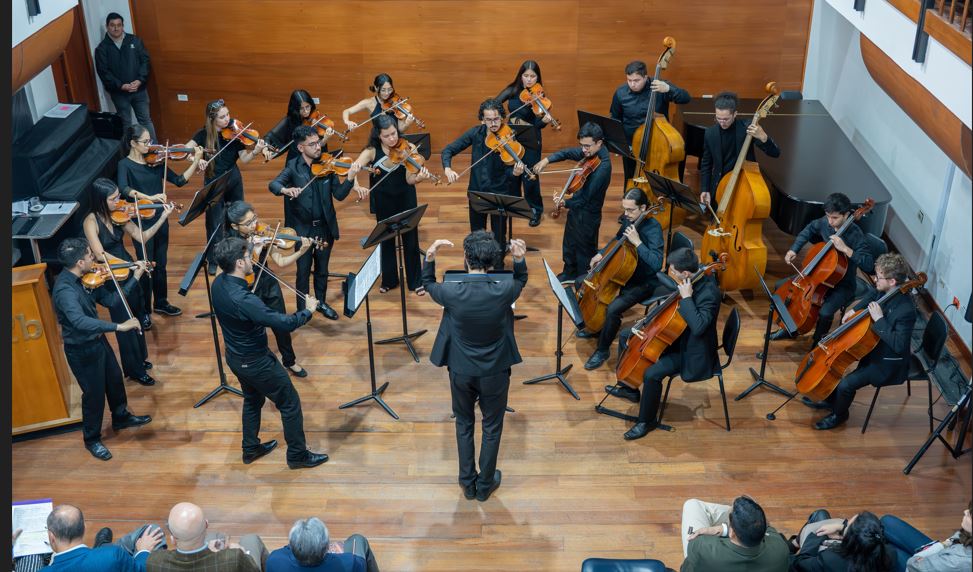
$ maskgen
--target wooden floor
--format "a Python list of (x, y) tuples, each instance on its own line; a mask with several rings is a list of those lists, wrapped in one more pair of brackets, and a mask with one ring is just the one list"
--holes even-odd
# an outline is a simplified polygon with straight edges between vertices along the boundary
[[(107, 463), (94, 460), (82, 447), (79, 432), (16, 444), (13, 448), (13, 500), (53, 497), (55, 503), (77, 503), (88, 519), (88, 541), (104, 524), (122, 532), (146, 521), (163, 522), (173, 504), (187, 499), (203, 506), (212, 528), (232, 535), (259, 532), (271, 549), (282, 546), (295, 519), (314, 515), (326, 521), (334, 539), (359, 531), (370, 538), (382, 570), (578, 570), (585, 557), (659, 558), (676, 568), (682, 560), (679, 525), (683, 500), (695, 497), (724, 503), (746, 493), (762, 504), (772, 525), (787, 534), (795, 533), (811, 511), (824, 506), (844, 517), (862, 510), (900, 515), (937, 539), (957, 529), (973, 483), (970, 455), (956, 461), (937, 443), (908, 477), (901, 471), (928, 434), (923, 386), (909, 399), (903, 386), (884, 390), (866, 435), (859, 431), (873, 391), (860, 391), (847, 426), (824, 433), (810, 427), (821, 414), (793, 402), (771, 422), (764, 416), (781, 402), (780, 396), (761, 389), (740, 402), (731, 399), (749, 385), (765, 325), (767, 301), (735, 292), (721, 310), (720, 327), (733, 306), (740, 310), (744, 330), (726, 379), (733, 432), (725, 432), (717, 383), (674, 384), (665, 416), (676, 432), (656, 432), (637, 442), (622, 441), (628, 423), (594, 413), (605, 384), (614, 383), (609, 365), (588, 373), (581, 366), (594, 348), (593, 340), (568, 339), (564, 361), (574, 365), (568, 378), (582, 400), (549, 383), (525, 387), (522, 381), (554, 370), (556, 302), (542, 273), (542, 256), (559, 272), (563, 220), (546, 219), (535, 229), (518, 220), (514, 233), (542, 251), (528, 256), (530, 282), (516, 308), (529, 318), (517, 323), (517, 338), (525, 362), (514, 367), (509, 400), (516, 413), (507, 415), (499, 462), (504, 483), (487, 503), (466, 501), (456, 483), (456, 451), (446, 371), (427, 362), (442, 310), (427, 297), (408, 296), (410, 327), (430, 330), (417, 341), (422, 363), (414, 363), (403, 345), (375, 346), (378, 383), (392, 382), (384, 397), (402, 418), (395, 422), (375, 404), (339, 411), (337, 406), (369, 391), (364, 314), (332, 323), (318, 316), (294, 336), (298, 359), (311, 376), (294, 382), (302, 397), (308, 446), (332, 457), (318, 469), (288, 471), (283, 448), (249, 466), (240, 463), (240, 398), (226, 394), (195, 410), (192, 405), (218, 383), (209, 322), (191, 317), (207, 309), (202, 279), (185, 298), (176, 295), (178, 283), (203, 238), (202, 222), (173, 227), (169, 267), (171, 301), (185, 310), (179, 318), (156, 317), (148, 337), (157, 385), (149, 389), (126, 381), (132, 411), (155, 418), (149, 426), (117, 434), (106, 428), (105, 441), (115, 458)], [(458, 244), (469, 230), (464, 185), (443, 187), (419, 186), (420, 200), (430, 205), (421, 226), (421, 246), (443, 237)], [(364, 255), (356, 242), (375, 224), (366, 205), (350, 198), (338, 207), (342, 236), (330, 263), (333, 272), (356, 271)], [(282, 217), (281, 200), (265, 191), (279, 164), (244, 166), (247, 195), (265, 221)], [(788, 388), (808, 340), (773, 345), (767, 377)], [(371, 299), (375, 336), (381, 338), (401, 334), (397, 291), (381, 295), (375, 289)], [(791, 240), (767, 220), (771, 278), (787, 272), (781, 259)], [(615, 158), (615, 180), (606, 203), (602, 237), (614, 232), (621, 191), (621, 166)], [(264, 410), (262, 437), (282, 440), (280, 418), (270, 403)], [(461, 248), (441, 251), (440, 271), (461, 265)], [(332, 306), (341, 307), (339, 281), (332, 281), (327, 297)], [(543, 183), (546, 197), (564, 180), (549, 174)], [(692, 220), (686, 232), (698, 242), (701, 225)], [(173, 190), (170, 196), (188, 204), (190, 190)], [(609, 404), (624, 408), (627, 403), (612, 398)], [(292, 280), (293, 268), (281, 273)]]

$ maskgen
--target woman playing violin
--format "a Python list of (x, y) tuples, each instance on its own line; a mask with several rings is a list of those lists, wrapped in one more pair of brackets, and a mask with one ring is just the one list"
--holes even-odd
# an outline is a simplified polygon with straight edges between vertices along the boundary
[[(173, 205), (165, 204), (160, 215), (153, 225), (140, 231), (135, 222), (129, 221), (119, 226), (113, 222), (112, 211), (124, 205), (118, 186), (109, 179), (99, 178), (92, 183), (90, 200), (91, 210), (83, 221), (83, 232), (97, 261), (104, 261), (106, 254), (130, 263), (134, 259), (126, 250), (123, 243), (124, 236), (128, 235), (133, 242), (148, 242), (160, 229), (173, 209)], [(125, 375), (144, 385), (152, 385), (156, 382), (146, 372), (152, 365), (146, 361), (148, 355), (144, 337), (136, 332), (132, 331), (117, 334), (120, 355), (122, 360), (122, 368)], [(142, 294), (143, 289), (135, 288), (129, 298), (129, 304), (135, 317), (139, 318), (143, 330), (149, 330), (152, 324), (149, 310)], [(123, 322), (129, 319), (123, 306), (119, 304), (111, 308), (112, 321)]]
[[(269, 145), (279, 149), (291, 142), (294, 129), (299, 126), (306, 124), (312, 116), (318, 113), (316, 104), (307, 90), (297, 89), (290, 96), (286, 116), (280, 120), (277, 125), (266, 133), (266, 139)], [(321, 121), (317, 127), (321, 127), (319, 134), (322, 145), (322, 151), (327, 152), (326, 140), (335, 132)], [(286, 160), (290, 160), (300, 154), (292, 143), (287, 148)], [(268, 148), (263, 151), (265, 158), (270, 159), (273, 155)]]
[[(416, 183), (433, 177), (424, 166), (415, 173), (409, 172), (403, 164), (393, 162), (389, 157), (390, 151), (399, 149), (400, 143), (409, 144), (401, 137), (396, 120), (384, 115), (374, 121), (368, 145), (355, 160), (348, 174), (348, 178), (353, 178), (363, 165), (374, 164), (377, 170), (369, 175), (371, 210), (379, 221), (417, 206)], [(418, 228), (402, 235), (404, 265), (408, 289), (422, 296), (425, 291), (421, 284), (421, 266), (419, 254)], [(393, 248), (383, 247), (381, 254), (382, 262), (382, 283), (379, 291), (383, 293), (399, 286), (399, 276), (396, 266), (396, 255)]]
[[(133, 124), (127, 129), (124, 143), (128, 148), (128, 155), (118, 163), (117, 174), (118, 186), (129, 200), (136, 202), (141, 199), (159, 203), (168, 202), (164, 189), (163, 178), (178, 187), (183, 187), (196, 171), (198, 165), (203, 156), (203, 148), (197, 146), (188, 167), (179, 175), (170, 168), (159, 165), (149, 165), (144, 157), (148, 154), (151, 141), (150, 134), (146, 128), (138, 124)], [(134, 241), (136, 255), (140, 258), (151, 260), (156, 263), (150, 282), (152, 286), (143, 292), (146, 305), (154, 308), (155, 312), (171, 316), (181, 315), (181, 310), (169, 303), (167, 293), (167, 255), (169, 240), (169, 223), (164, 219), (162, 225), (151, 240), (147, 240), (146, 250), (143, 254), (140, 242)], [(143, 229), (153, 226), (161, 216), (160, 210), (155, 215), (142, 221)]]
[[(376, 95), (361, 100), (356, 104), (342, 111), (342, 118), (349, 131), (358, 128), (359, 124), (350, 119), (350, 115), (367, 110), (372, 118), (389, 112), (383, 109), (383, 102), (387, 102), (395, 93), (392, 79), (388, 74), (382, 73), (375, 77), (369, 90)], [(406, 131), (414, 121), (414, 117), (409, 116), (398, 120), (399, 131)]]
[[(230, 111), (223, 100), (219, 99), (208, 103), (205, 110), (205, 126), (195, 133), (187, 145), (192, 147), (197, 146), (215, 150), (218, 154), (211, 160), (201, 159), (198, 165), (205, 170), (204, 184), (207, 184), (224, 174), (229, 172), (223, 198), (220, 203), (209, 208), (206, 212), (206, 229), (207, 237), (211, 236), (217, 225), (224, 220), (225, 203), (244, 199), (244, 194), (242, 178), (237, 162), (248, 163), (267, 147), (263, 139), (258, 139), (250, 150), (241, 137), (225, 137), (223, 131), (232, 125)], [(211, 257), (208, 266), (209, 274), (216, 275), (216, 261)]]

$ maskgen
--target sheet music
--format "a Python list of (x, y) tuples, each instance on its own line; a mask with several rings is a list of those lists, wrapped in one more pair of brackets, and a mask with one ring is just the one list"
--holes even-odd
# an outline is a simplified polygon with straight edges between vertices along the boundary
[(13, 553), (14, 557), (36, 554), (45, 554), (53, 552), (48, 542), (46, 522), (48, 515), (53, 511), (53, 504), (51, 499), (42, 499), (38, 500), (23, 501), (12, 504), (12, 531), (19, 529), (23, 530), (14, 547)]
[(366, 260), (359, 272), (354, 281), (353, 304), (354, 309), (358, 308), (378, 278), (381, 274), (381, 252), (382, 244), (380, 242)]
[(560, 303), (564, 308), (572, 322), (577, 325), (583, 323), (581, 316), (577, 314), (576, 310), (577, 306), (576, 301), (570, 297), (545, 259), (542, 259), (551, 288), (555, 294)]

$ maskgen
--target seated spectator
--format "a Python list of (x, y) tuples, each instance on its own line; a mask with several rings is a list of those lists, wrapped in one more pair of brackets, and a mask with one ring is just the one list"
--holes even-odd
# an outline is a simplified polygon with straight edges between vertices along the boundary
[(776, 530), (768, 526), (764, 512), (756, 502), (748, 497), (742, 496), (734, 500), (732, 507), (690, 499), (683, 504), (682, 531), (685, 560), (680, 568), (681, 572), (705, 572), (718, 570), (722, 572), (744, 571), (749, 572), (782, 572), (787, 570), (789, 551), (785, 540)]
[(289, 534), (289, 544), (272, 552), (266, 562), (266, 572), (380, 572), (367, 539), (362, 535), (354, 534), (342, 543), (331, 543), (327, 526), (319, 519), (313, 517), (296, 521)]
[(158, 551), (151, 554), (146, 563), (146, 570), (150, 572), (195, 571), (203, 572), (217, 570), (224, 572), (261, 572), (267, 556), (267, 550), (260, 538), (255, 535), (243, 535), (238, 543), (227, 543), (225, 537), (214, 533), (207, 534), (208, 523), (201, 508), (192, 503), (177, 503), (170, 511), (168, 524), (176, 549), (172, 551)]
[(832, 519), (826, 510), (818, 510), (800, 532), (800, 551), (792, 557), (790, 570), (796, 572), (843, 572), (847, 571), (866, 572), (883, 572), (891, 570), (895, 561), (893, 550), (886, 542), (884, 530), (877, 516), (870, 512), (865, 511), (845, 520)]
[(137, 572), (145, 572), (146, 562), (151, 551), (163, 544), (165, 535), (159, 527), (142, 526), (137, 536), (130, 535), (132, 542), (130, 551), (117, 544), (110, 544), (110, 529), (102, 529), (96, 537), (96, 548), (90, 548), (83, 543), (85, 529), (84, 518), (80, 508), (67, 504), (55, 507), (47, 519), (48, 540), (53, 552), (49, 566), (42, 570), (73, 572)]
[[(50, 554), (33, 554), (13, 558), (13, 572), (36, 572), (46, 565), (49, 561)], [(23, 531), (17, 528), (12, 535), (12, 548), (15, 548), (17, 540)]]
[(894, 516), (886, 515), (881, 518), (887, 540), (897, 553), (897, 571), (920, 572), (943, 572), (960, 571), (967, 572), (973, 569), (973, 520), (970, 515), (973, 510), (973, 501), (970, 501), (961, 521), (961, 528), (948, 538), (940, 542), (933, 540), (907, 523)]

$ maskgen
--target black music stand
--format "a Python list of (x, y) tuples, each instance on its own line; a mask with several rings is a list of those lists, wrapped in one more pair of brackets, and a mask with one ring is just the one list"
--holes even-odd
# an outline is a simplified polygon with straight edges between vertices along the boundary
[(381, 273), (381, 254), (382, 244), (378, 244), (362, 265), (357, 274), (349, 273), (346, 280), (342, 284), (342, 289), (345, 297), (343, 313), (348, 318), (352, 318), (364, 300), (366, 311), (366, 325), (370, 373), (371, 393), (341, 405), (338, 409), (345, 409), (374, 399), (390, 416), (397, 420), (399, 416), (386, 404), (382, 397), (390, 382), (386, 381), (381, 387), (376, 387), (376, 382), (372, 328), (368, 295)]
[(703, 214), (704, 212), (700, 207), (697, 194), (688, 186), (676, 180), (670, 179), (660, 174), (654, 172), (642, 171), (648, 177), (647, 181), (651, 189), (656, 195), (670, 202), (665, 253), (666, 261), (670, 253), (673, 228), (672, 222), (674, 209), (678, 207), (696, 213)]
[(572, 295), (568, 294), (547, 262), (543, 260), (550, 286), (558, 302), (557, 326), (556, 365), (555, 372), (525, 381), (522, 384), (534, 384), (551, 379), (556, 379), (576, 400), (580, 400), (579, 396), (565, 378), (574, 364), (569, 364), (562, 369), (562, 358), (563, 354), (562, 347), (562, 318), (566, 308), (569, 317), (577, 329), (584, 328), (584, 322), (576, 298)]
[(403, 342), (417, 364), (420, 360), (411, 341), (427, 332), (424, 328), (411, 334), (408, 329), (405, 291), (407, 287), (404, 265), (404, 246), (402, 234), (411, 231), (417, 227), (428, 205), (424, 204), (378, 222), (369, 235), (362, 242), (362, 248), (366, 249), (377, 244), (394, 239), (393, 243), (398, 263), (400, 299), (403, 334), (396, 337), (380, 340), (374, 343), (383, 344)]
[(186, 226), (204, 213), (208, 209), (222, 201), (229, 175), (228, 171), (207, 184), (195, 193), (189, 207), (183, 214), (177, 222), (182, 226)]
[(622, 123), (615, 119), (598, 115), (581, 110), (577, 111), (579, 127), (588, 122), (596, 124), (601, 127), (605, 137), (605, 142), (613, 152), (632, 159), (632, 155), (630, 138), (626, 135)]
[(418, 133), (414, 134), (401, 134), (405, 139), (416, 146), (419, 153), (424, 159), (428, 160), (431, 156), (431, 138), (429, 133)]
[(752, 368), (748, 368), (754, 380), (753, 384), (734, 398), (735, 402), (741, 400), (760, 386), (764, 386), (789, 398), (793, 399), (795, 395), (766, 380), (765, 376), (771, 333), (773, 327), (775, 314), (779, 315), (784, 329), (792, 336), (796, 333), (798, 328), (788, 311), (785, 303), (775, 293), (771, 291), (755, 266), (754, 269), (762, 287), (770, 302), (760, 369), (759, 374)]
[[(486, 215), (500, 216), (502, 220), (502, 224), (507, 226), (507, 235), (508, 244), (512, 237), (512, 218), (530, 219), (534, 213), (524, 197), (477, 191), (468, 191), (468, 199), (471, 207), (475, 212)], [(528, 246), (527, 251), (535, 252), (539, 250)], [(508, 245), (500, 245), (504, 247)]]
[(535, 126), (528, 124), (507, 123), (515, 135), (515, 139), (524, 147), (528, 149), (535, 150), (539, 150), (537, 129)]
[[(973, 404), (970, 399), (973, 395), (973, 378), (967, 384), (965, 392), (937, 427), (903, 470), (904, 474), (908, 475), (935, 440), (940, 440), (955, 460), (972, 449), (963, 447), (967, 433), (973, 423)], [(949, 426), (955, 423), (957, 414), (965, 408), (966, 412), (959, 431), (955, 432), (956, 438), (955, 444), (951, 444), (942, 437), (942, 432)]]

